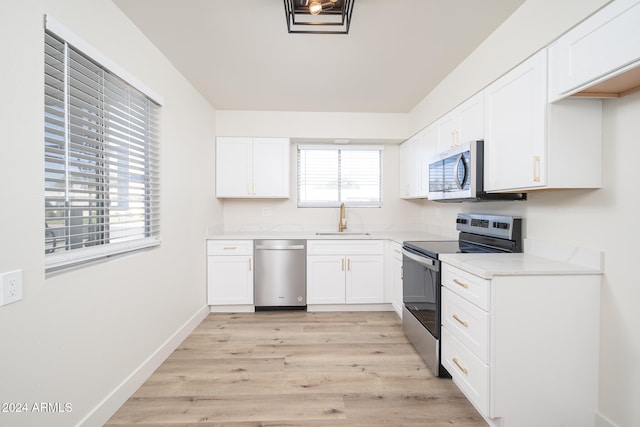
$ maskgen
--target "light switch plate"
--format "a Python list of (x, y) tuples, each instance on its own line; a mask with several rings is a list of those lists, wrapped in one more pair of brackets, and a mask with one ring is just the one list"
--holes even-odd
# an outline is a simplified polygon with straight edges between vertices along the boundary
[(22, 283), (22, 271), (20, 270), (13, 271), (0, 274), (0, 306), (6, 305), (17, 301), (21, 300), (23, 296)]

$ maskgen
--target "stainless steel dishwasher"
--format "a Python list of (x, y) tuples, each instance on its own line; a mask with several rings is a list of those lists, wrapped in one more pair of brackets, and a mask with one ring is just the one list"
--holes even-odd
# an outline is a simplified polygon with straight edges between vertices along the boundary
[(254, 303), (257, 310), (282, 309), (306, 309), (306, 240), (264, 239), (266, 240), (255, 240), (254, 253)]

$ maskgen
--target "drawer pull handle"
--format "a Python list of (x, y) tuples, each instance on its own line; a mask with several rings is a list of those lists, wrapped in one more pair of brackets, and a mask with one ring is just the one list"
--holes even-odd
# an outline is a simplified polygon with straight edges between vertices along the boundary
[(401, 251), (397, 249), (394, 249), (395, 252), (399, 254), (401, 254)]
[(249, 271), (252, 271), (252, 261), (250, 257), (248, 260), (248, 263)]
[(466, 289), (470, 288), (469, 287), (469, 285), (465, 283), (460, 281), (457, 279), (453, 279), (453, 282), (462, 287)]
[(345, 271), (345, 260), (343, 257), (341, 261), (342, 271)]
[(465, 374), (467, 374), (468, 373), (468, 369), (463, 367), (458, 360), (458, 359), (454, 357), (452, 360), (460, 370), (461, 371)]
[(454, 314), (452, 317), (459, 323), (465, 327), (468, 327), (468, 322), (461, 320), (457, 314)]
[(222, 248), (224, 249), (222, 250), (234, 250), (238, 248), (235, 246), (226, 246)]
[(347, 270), (350, 271), (351, 271), (350, 262), (350, 258), (348, 258), (347, 261)]

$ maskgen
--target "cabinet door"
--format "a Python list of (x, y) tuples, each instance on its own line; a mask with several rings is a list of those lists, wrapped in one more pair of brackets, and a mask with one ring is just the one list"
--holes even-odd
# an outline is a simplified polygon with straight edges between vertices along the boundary
[(208, 305), (228, 305), (253, 304), (253, 256), (208, 256), (208, 269), (207, 273), (208, 291)]
[(419, 138), (416, 136), (402, 143), (400, 147), (400, 192), (401, 198), (409, 199), (418, 197), (419, 179), (419, 162), (418, 158), (419, 148)]
[(384, 302), (384, 286), (383, 265), (384, 261), (382, 255), (353, 255), (346, 258), (347, 269), (346, 282), (346, 303), (380, 303)]
[(436, 126), (438, 134), (437, 152), (440, 153), (464, 143), (483, 139), (484, 135), (484, 124), (483, 119), (484, 113), (483, 92), (480, 92), (464, 102), (436, 122)]
[(546, 51), (541, 51), (505, 75), (485, 90), (485, 169), (484, 174), (485, 190), (490, 191), (512, 190), (545, 186), (546, 142)]
[(459, 143), (463, 143), (480, 140), (484, 139), (484, 93), (481, 92), (463, 103), (460, 107), (456, 109), (458, 117), (459, 126), (457, 138)]
[(550, 71), (549, 98), (553, 100), (569, 95), (596, 83), (625, 71), (631, 67), (639, 65), (640, 53), (640, 0), (616, 0), (563, 36), (549, 48)]
[(437, 154), (438, 144), (438, 130), (436, 126), (431, 126), (421, 133), (421, 142), (420, 159), (418, 167), (419, 171), (419, 195), (425, 198), (428, 196), (429, 188), (429, 164), (434, 156)]
[(345, 304), (345, 280), (346, 260), (344, 256), (324, 255), (318, 255), (307, 257), (307, 304)]
[(251, 184), (251, 154), (252, 138), (218, 137), (216, 143), (216, 197), (248, 197), (252, 191)]
[(401, 245), (392, 245), (393, 254), (391, 256), (391, 281), (392, 291), (391, 302), (395, 311), (401, 319), (402, 317), (403, 296), (402, 279), (402, 264)]
[(290, 146), (288, 138), (253, 138), (253, 166), (252, 189), (252, 196), (257, 197), (276, 197), (289, 198), (289, 152)]
[(437, 152), (439, 153), (450, 149), (454, 147), (458, 144), (458, 132), (459, 124), (458, 117), (452, 112), (439, 119), (436, 123), (438, 137)]

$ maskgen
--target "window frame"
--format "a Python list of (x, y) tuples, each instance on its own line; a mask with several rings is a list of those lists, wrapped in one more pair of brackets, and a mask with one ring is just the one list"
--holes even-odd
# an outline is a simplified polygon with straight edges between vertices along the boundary
[[(45, 75), (44, 123), (45, 223), (45, 272), (48, 273), (159, 245), (160, 241), (160, 194), (159, 155), (160, 147), (158, 129), (162, 98), (52, 17), (45, 15), (45, 30), (43, 36)], [(91, 75), (99, 78), (88, 82), (93, 86), (88, 94), (99, 94), (99, 99), (78, 110), (80, 96), (70, 82), (73, 71), (70, 64), (80, 64), (79, 60), (91, 67)], [(128, 222), (119, 237), (111, 228), (116, 221), (123, 218)], [(81, 174), (87, 176), (84, 186), (80, 179)], [(77, 127), (88, 136), (78, 136)], [(49, 224), (63, 224), (58, 227), (49, 227)], [(71, 195), (74, 191), (81, 193), (75, 197)]]
[[(367, 208), (383, 208), (384, 170), (384, 145), (337, 145), (315, 144), (299, 144), (296, 151), (297, 163), (297, 208), (338, 208), (343, 202), (345, 207), (354, 208), (358, 207)], [(335, 151), (337, 156), (336, 160), (337, 162), (336, 169), (337, 173), (336, 180), (336, 184), (337, 198), (333, 200), (327, 200), (301, 201), (302, 192), (302, 186), (301, 153), (304, 151), (312, 151), (314, 150)], [(378, 159), (377, 188), (378, 197), (375, 200), (359, 201), (348, 200), (343, 197), (344, 187), (342, 178), (345, 174), (342, 158), (342, 152), (377, 152), (379, 155)]]

